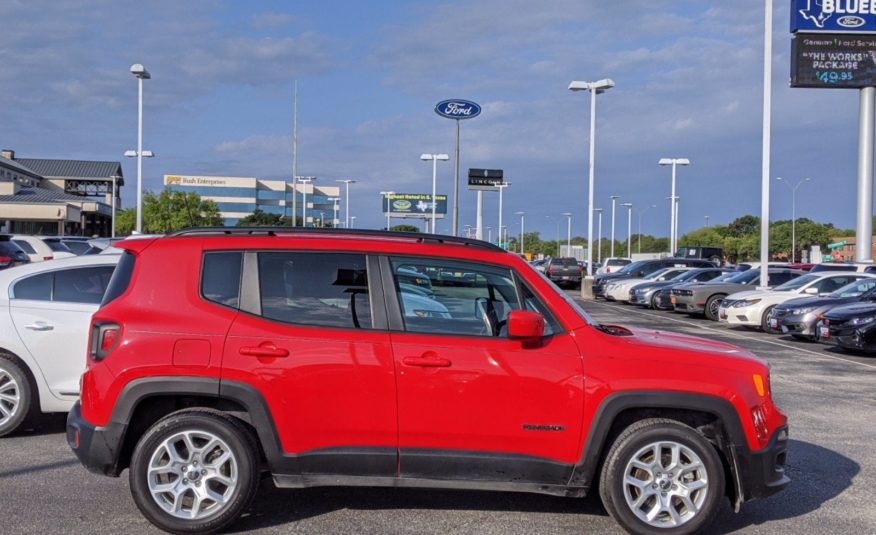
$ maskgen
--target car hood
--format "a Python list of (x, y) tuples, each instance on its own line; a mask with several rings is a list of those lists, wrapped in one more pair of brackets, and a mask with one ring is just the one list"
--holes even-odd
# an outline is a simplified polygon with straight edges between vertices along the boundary
[(833, 306), (837, 306), (845, 304), (849, 304), (857, 302), (860, 298), (858, 297), (836, 298), (811, 296), (795, 298), (776, 306), (777, 310), (786, 310), (809, 307)]
[(734, 283), (716, 283), (704, 282), (702, 283), (691, 283), (678, 287), (681, 288), (688, 289), (695, 292), (704, 291), (721, 291), (729, 294), (732, 293), (742, 292), (747, 290), (753, 286)]
[(825, 314), (825, 318), (845, 320), (852, 318), (876, 314), (876, 303), (868, 302), (864, 303), (856, 303), (842, 306), (832, 309)]

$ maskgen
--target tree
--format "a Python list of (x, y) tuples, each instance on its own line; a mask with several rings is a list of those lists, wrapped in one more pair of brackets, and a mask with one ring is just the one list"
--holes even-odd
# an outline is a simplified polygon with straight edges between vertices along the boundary
[(257, 207), (256, 210), (251, 214), (239, 220), (236, 226), (247, 227), (272, 226), (282, 226), (286, 223), (283, 215), (267, 213)]
[[(143, 233), (152, 234), (160, 234), (172, 232), (188, 227), (197, 226), (223, 226), (223, 220), (219, 214), (218, 208), (214, 202), (202, 200), (198, 194), (191, 192), (165, 190), (157, 195), (151, 192), (146, 192), (143, 197), (142, 227)], [(117, 234), (122, 236), (131, 234), (135, 229), (136, 209), (132, 208), (117, 212), (116, 224)]]
[(389, 228), (392, 231), (415, 232), (420, 232), (419, 228), (413, 225), (405, 224), (398, 224), (400, 225), (395, 225)]

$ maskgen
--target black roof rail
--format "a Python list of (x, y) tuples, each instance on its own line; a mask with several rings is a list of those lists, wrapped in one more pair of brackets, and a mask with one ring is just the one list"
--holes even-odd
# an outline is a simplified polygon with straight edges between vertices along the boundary
[(344, 229), (320, 227), (285, 227), (265, 226), (263, 227), (190, 227), (168, 234), (169, 237), (215, 235), (237, 236), (244, 235), (261, 235), (274, 236), (278, 234), (326, 234), (331, 235), (354, 236), (386, 237), (414, 239), (421, 243), (456, 244), (500, 252), (506, 252), (506, 250), (494, 244), (480, 240), (459, 237), (403, 231), (389, 231), (369, 229)]

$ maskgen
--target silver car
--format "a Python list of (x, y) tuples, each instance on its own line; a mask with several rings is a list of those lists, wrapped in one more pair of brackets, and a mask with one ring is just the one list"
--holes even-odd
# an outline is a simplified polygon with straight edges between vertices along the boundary
[[(704, 314), (709, 319), (717, 321), (721, 302), (727, 295), (755, 288), (760, 285), (760, 270), (749, 270), (719, 282), (708, 282), (684, 284), (672, 289), (671, 300), (674, 311), (690, 314)], [(770, 268), (768, 272), (769, 280), (769, 286), (777, 286), (804, 274), (804, 271), (784, 268)]]

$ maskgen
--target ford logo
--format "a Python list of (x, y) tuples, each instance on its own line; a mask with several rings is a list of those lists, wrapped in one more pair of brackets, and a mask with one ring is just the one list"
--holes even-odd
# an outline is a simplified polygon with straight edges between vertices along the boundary
[(474, 102), (460, 99), (452, 99), (439, 102), (435, 107), (435, 112), (444, 117), (452, 119), (468, 119), (473, 118), (479, 115), (481, 111), (481, 107)]
[(854, 28), (862, 26), (865, 24), (865, 20), (861, 17), (848, 15), (841, 17), (836, 22), (841, 26), (849, 28)]

